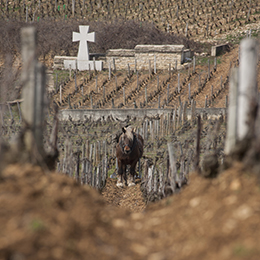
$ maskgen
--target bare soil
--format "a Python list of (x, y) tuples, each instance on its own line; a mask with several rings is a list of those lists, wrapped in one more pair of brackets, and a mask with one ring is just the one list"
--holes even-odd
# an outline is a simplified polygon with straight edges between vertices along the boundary
[(12, 165), (5, 169), (0, 185), (0, 259), (150, 259), (193, 259), (197, 260), (206, 259), (259, 259), (260, 215), (260, 208), (259, 183), (255, 176), (246, 171), (241, 164), (236, 163), (232, 168), (222, 173), (218, 178), (211, 180), (202, 178), (195, 173), (191, 174), (188, 186), (178, 194), (147, 206), (143, 202), (138, 184), (134, 187), (122, 189), (116, 188), (114, 180), (109, 179), (106, 187), (101, 194), (91, 188), (80, 186), (68, 177), (55, 173), (44, 173), (40, 168), (29, 165)]
[[(225, 53), (220, 57), (218, 57), (218, 63), (215, 70), (212, 62), (210, 68), (211, 74), (210, 79), (206, 80), (208, 73), (208, 61), (206, 57), (202, 61), (202, 57), (197, 57), (197, 64), (195, 72), (189, 76), (188, 64), (186, 64), (187, 69), (178, 71), (173, 71), (170, 79), (168, 70), (158, 72), (150, 77), (148, 71), (139, 71), (138, 75), (134, 73), (129, 79), (126, 71), (118, 71), (112, 75), (111, 80), (108, 80), (108, 72), (103, 72), (99, 73), (88, 82), (85, 80), (89, 73), (82, 73), (77, 76), (77, 86), (82, 86), (75, 94), (75, 83), (73, 78), (67, 83), (63, 89), (63, 101), (59, 108), (64, 109), (69, 108), (68, 97), (70, 93), (70, 102), (72, 107), (82, 109), (87, 109), (91, 108), (91, 100), (87, 96), (91, 95), (93, 107), (98, 107), (104, 109), (108, 109), (112, 108), (112, 98), (114, 101), (114, 107), (129, 108), (134, 108), (134, 101), (139, 108), (145, 104), (145, 90), (148, 98), (148, 103), (143, 107), (148, 108), (158, 108), (158, 100), (160, 96), (160, 106), (166, 108), (175, 108), (179, 106), (179, 97), (183, 103), (186, 101), (189, 105), (189, 83), (190, 85), (192, 99), (195, 99), (197, 107), (205, 107), (205, 99), (211, 100), (212, 92), (214, 97), (211, 103), (206, 106), (211, 107), (221, 108), (226, 106), (226, 98), (229, 94), (229, 83), (230, 69), (236, 67), (238, 63), (239, 48), (236, 44), (230, 51)], [(180, 93), (174, 94), (176, 90), (178, 82), (178, 74), (180, 74), (180, 79), (181, 89)], [(60, 93), (56, 93), (53, 98), (57, 103), (60, 99)], [(169, 96), (173, 96), (166, 105), (168, 89), (167, 88), (169, 84)], [(205, 81), (205, 85), (201, 91), (198, 91)], [(116, 86), (122, 86), (119, 90), (115, 92)], [(124, 103), (123, 93), (125, 93), (126, 101), (125, 106)], [(158, 88), (158, 79), (161, 90), (157, 93)], [(138, 77), (139, 87), (137, 91), (137, 77)], [(258, 76), (259, 75), (260, 65), (258, 65)], [(123, 91), (122, 82), (125, 82)], [(190, 74), (192, 71), (192, 63), (190, 69)], [(99, 106), (101, 100), (105, 101)], [(106, 97), (104, 100), (104, 92)], [(103, 86), (105, 86), (105, 93)]]

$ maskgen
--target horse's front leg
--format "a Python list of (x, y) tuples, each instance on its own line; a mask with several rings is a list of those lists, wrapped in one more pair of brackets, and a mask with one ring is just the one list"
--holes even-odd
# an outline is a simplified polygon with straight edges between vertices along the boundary
[(132, 163), (130, 169), (130, 181), (128, 186), (134, 186), (135, 184), (135, 170), (137, 162), (138, 161), (136, 161)]
[[(123, 175), (125, 182), (126, 187), (127, 185), (127, 176), (126, 169), (126, 165), (123, 165), (123, 172), (122, 177)], [(122, 181), (123, 181), (123, 180), (122, 179)]]
[(122, 160), (118, 160), (118, 176), (119, 174), (116, 186), (118, 187), (122, 187), (124, 186), (123, 183), (123, 171), (124, 173), (123, 169), (123, 165), (121, 161)]

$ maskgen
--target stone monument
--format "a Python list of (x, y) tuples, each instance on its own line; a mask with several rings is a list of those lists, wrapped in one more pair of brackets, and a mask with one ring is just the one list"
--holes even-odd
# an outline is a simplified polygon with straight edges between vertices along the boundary
[(76, 57), (72, 57), (67, 59), (64, 59), (64, 68), (67, 69), (77, 69), (81, 71), (86, 70), (96, 70), (101, 71), (103, 67), (103, 65), (102, 61), (89, 60), (89, 55), (87, 42), (95, 42), (95, 34), (94, 32), (90, 33), (88, 33), (89, 29), (89, 26), (80, 25), (79, 28), (79, 33), (77, 32), (73, 32), (72, 39), (73, 43), (79, 41), (79, 46), (77, 58)]

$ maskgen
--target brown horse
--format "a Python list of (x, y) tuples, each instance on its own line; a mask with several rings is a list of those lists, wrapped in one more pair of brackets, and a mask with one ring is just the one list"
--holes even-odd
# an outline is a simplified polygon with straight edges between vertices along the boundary
[(143, 144), (144, 142), (142, 136), (134, 132), (134, 130), (131, 126), (127, 126), (122, 128), (123, 133), (120, 135), (119, 140), (116, 146), (116, 154), (118, 161), (118, 174), (119, 176), (117, 184), (118, 187), (123, 187), (123, 177), (125, 181), (125, 185), (127, 186), (127, 184), (126, 167), (128, 165), (130, 165), (130, 172), (131, 176), (129, 185), (128, 186), (134, 186), (135, 184), (135, 168), (138, 161), (142, 156), (143, 154)]

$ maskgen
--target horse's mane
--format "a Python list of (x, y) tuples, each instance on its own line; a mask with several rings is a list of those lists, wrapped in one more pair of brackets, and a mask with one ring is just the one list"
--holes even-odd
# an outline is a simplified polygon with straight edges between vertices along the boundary
[[(133, 130), (133, 135), (131, 134), (132, 132), (133, 127), (131, 125), (127, 125), (121, 129), (125, 128), (124, 129), (127, 131), (125, 133), (128, 138), (132, 140), (134, 136), (134, 132)], [(123, 131), (119, 131), (113, 135), (112, 138), (112, 142), (116, 144), (119, 143), (120, 136), (124, 133)]]
[(133, 131), (132, 133), (133, 127), (129, 125), (123, 129), (125, 129), (125, 134), (129, 140), (130, 139), (132, 141), (134, 137)]

